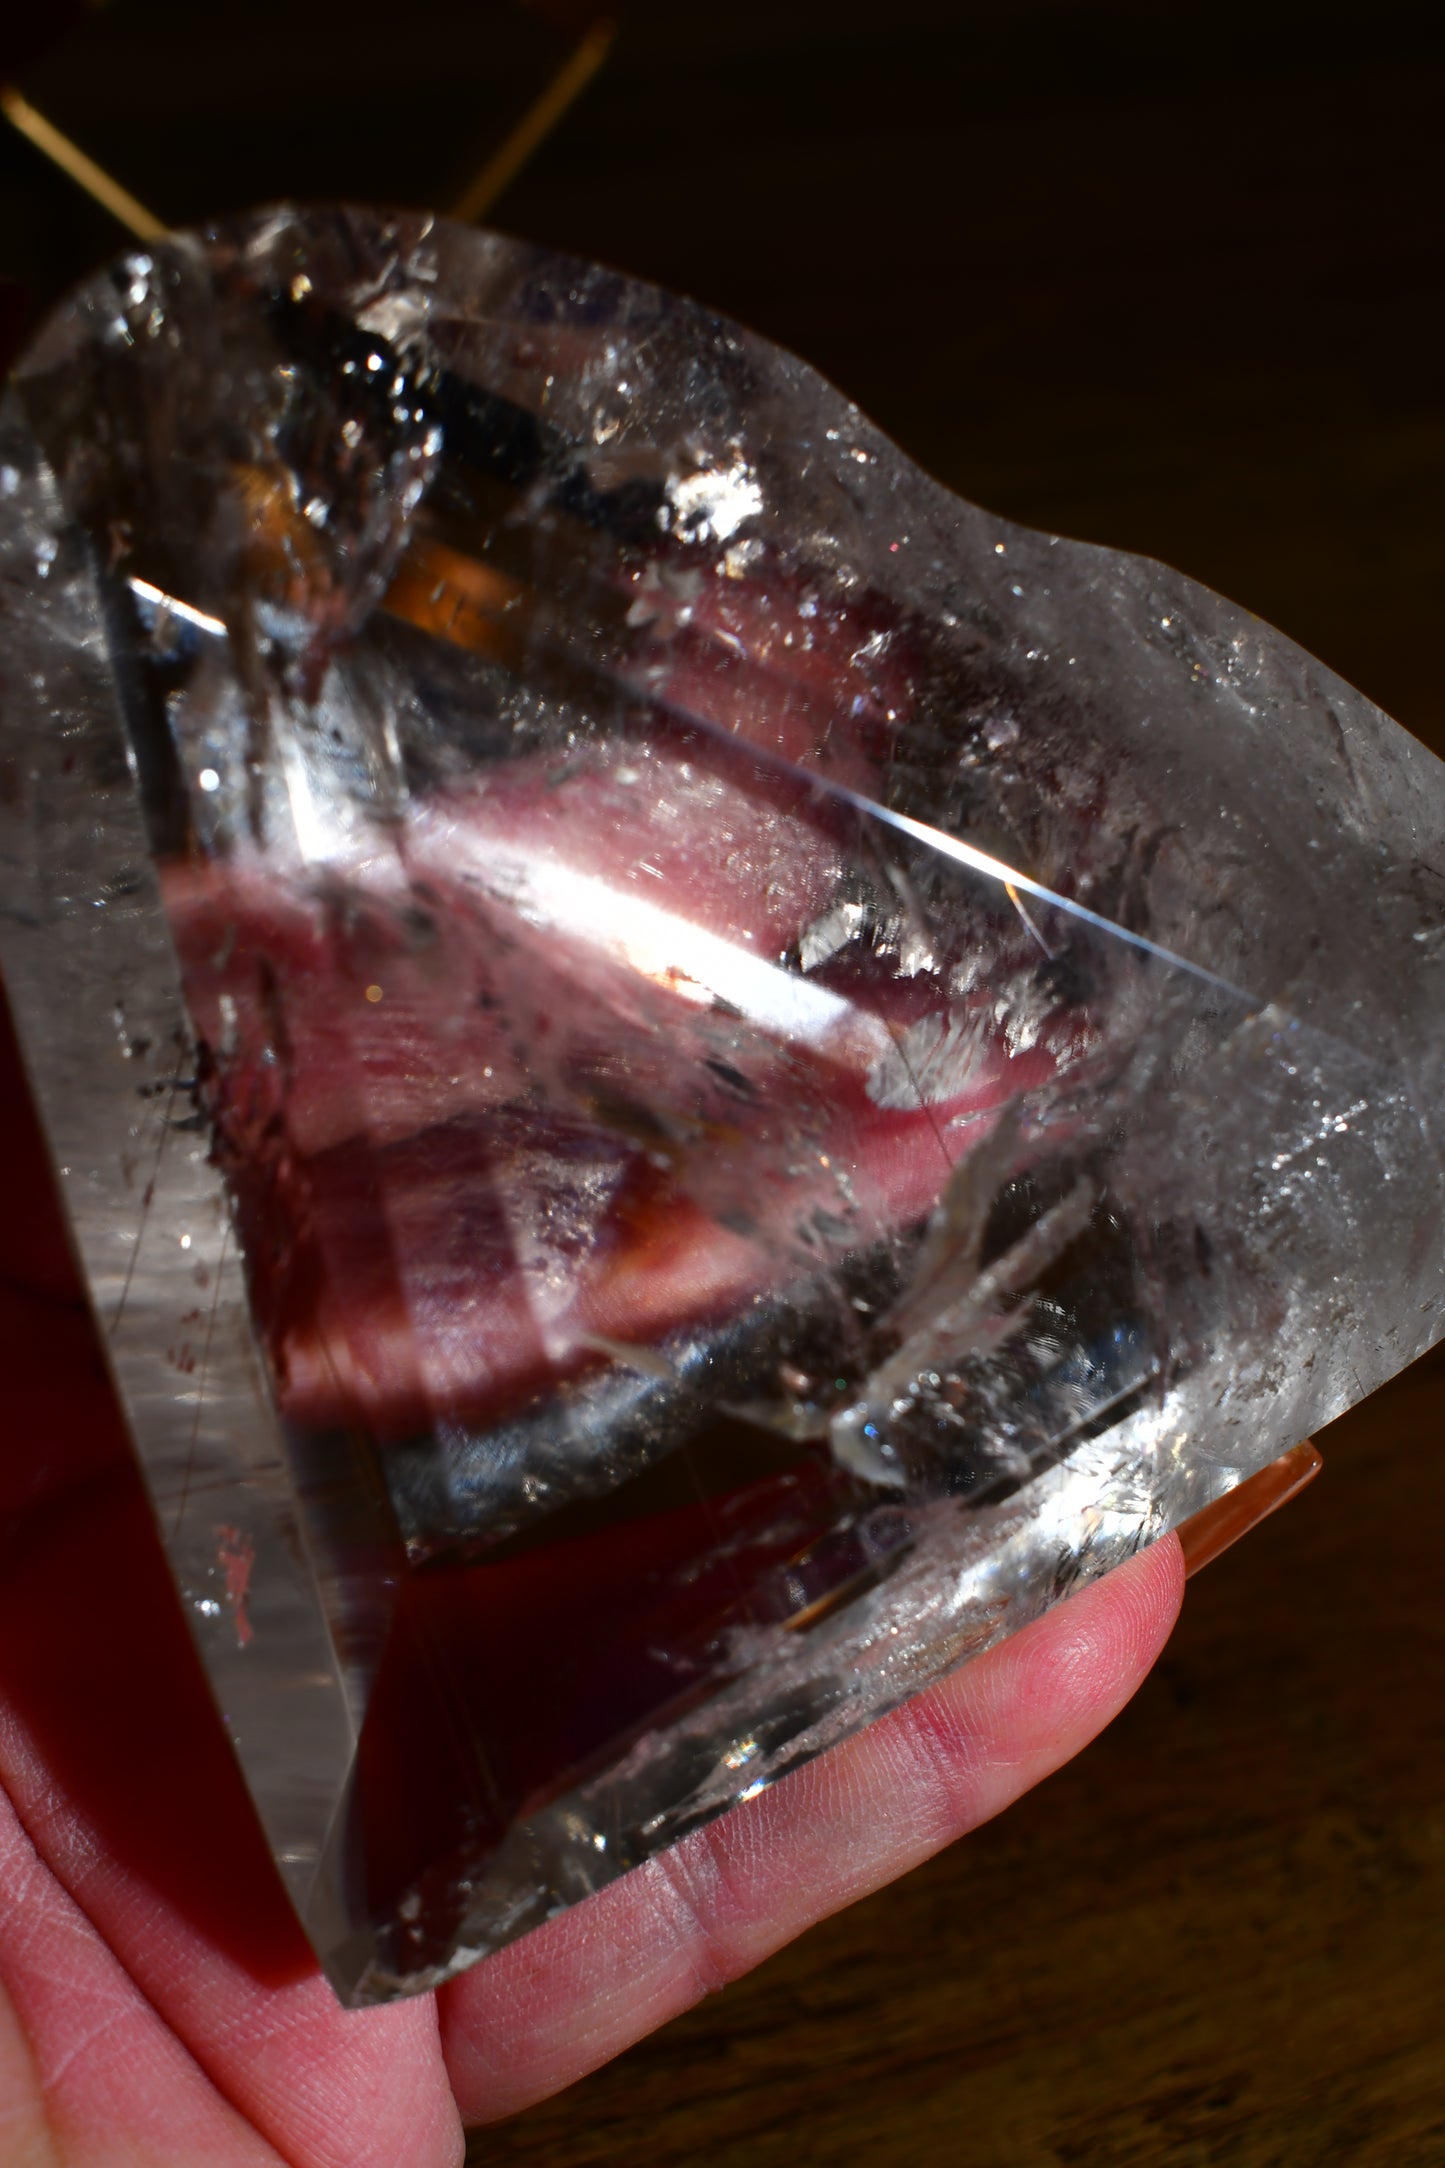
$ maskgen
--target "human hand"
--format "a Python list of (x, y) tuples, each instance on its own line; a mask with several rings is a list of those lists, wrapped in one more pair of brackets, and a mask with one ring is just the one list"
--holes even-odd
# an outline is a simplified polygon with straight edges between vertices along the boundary
[(1170, 1633), (1182, 1590), (1182, 1553), (1171, 1536), (903, 1708), (431, 1996), (358, 2013), (339, 2009), (281, 1890), (191, 1646), (69, 1254), (8, 1024), (0, 1017), (0, 1120), (8, 1154), (7, 1211), (0, 1232), (0, 1343), (8, 1386), (6, 1449), (0, 1462), (0, 2038), (0, 2154), (8, 2168), (194, 2167), (429, 2168), (460, 2159), (463, 2126), (506, 2115), (565, 2086), (837, 1909), (889, 1881), (1001, 1809), (1081, 1749), (1132, 1695)]

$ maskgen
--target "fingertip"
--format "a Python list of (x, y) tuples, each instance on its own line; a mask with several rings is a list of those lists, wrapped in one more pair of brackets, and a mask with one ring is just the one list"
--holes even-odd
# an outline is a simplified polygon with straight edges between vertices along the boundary
[(1185, 1558), (1178, 1538), (1170, 1531), (1079, 1593), (1079, 1598), (1058, 1615), (1082, 1638), (1092, 1642), (1092, 1665), (1102, 1682), (1112, 1668), (1119, 1684), (1140, 1682), (1172, 1633), (1185, 1592)]
[(1177, 1536), (1172, 1531), (1058, 1605), (991, 1654), (990, 1663), (946, 1681), (943, 1691), (985, 1697), (995, 1736), (1012, 1738), (1020, 1760), (1044, 1759), (1053, 1767), (1077, 1752), (1116, 1715), (1142, 1683), (1169, 1638), (1178, 1616), (1184, 1589), (1184, 1559)]

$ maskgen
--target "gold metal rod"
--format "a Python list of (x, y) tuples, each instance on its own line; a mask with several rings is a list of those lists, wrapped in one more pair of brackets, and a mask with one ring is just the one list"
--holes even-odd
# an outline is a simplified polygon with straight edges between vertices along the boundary
[(484, 217), (602, 66), (616, 35), (616, 23), (603, 19), (592, 26), (559, 71), (453, 205), (451, 216), (466, 222)]
[(0, 110), (11, 125), (140, 241), (155, 241), (165, 237), (168, 228), (38, 111), (13, 86), (0, 84)]

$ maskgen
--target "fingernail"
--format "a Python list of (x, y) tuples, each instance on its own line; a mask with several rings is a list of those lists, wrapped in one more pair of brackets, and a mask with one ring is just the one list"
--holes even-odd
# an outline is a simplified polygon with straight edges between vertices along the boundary
[(1186, 1577), (1194, 1575), (1313, 1481), (1323, 1465), (1322, 1456), (1311, 1439), (1306, 1439), (1237, 1487), (1185, 1521), (1177, 1530), (1185, 1558)]

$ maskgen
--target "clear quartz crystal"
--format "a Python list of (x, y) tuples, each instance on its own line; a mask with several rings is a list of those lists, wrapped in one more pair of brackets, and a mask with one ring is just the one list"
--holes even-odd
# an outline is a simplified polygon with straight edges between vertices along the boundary
[(950, 497), (803, 364), (723, 319), (619, 275), (422, 217), (283, 208), (135, 253), (87, 282), (39, 333), (0, 414), (0, 930), (5, 972), (91, 1289), (183, 1599), (283, 1875), (337, 1992), (358, 2003), (433, 1985), (816, 1753), (1220, 1495), (1415, 1356), (1440, 1331), (1445, 769), (1380, 712), (1272, 630), (1160, 565), (1016, 529)]

